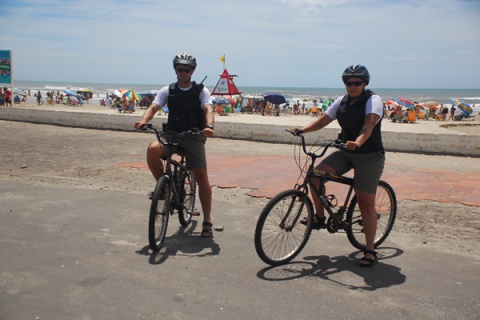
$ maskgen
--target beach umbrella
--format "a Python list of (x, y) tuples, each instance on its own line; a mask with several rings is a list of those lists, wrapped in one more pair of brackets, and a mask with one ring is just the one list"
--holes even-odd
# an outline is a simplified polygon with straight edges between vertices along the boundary
[(123, 94), (123, 93), (127, 91), (126, 89), (121, 89), (117, 90), (114, 90), (113, 94), (117, 97), (120, 98), (122, 98)]
[(324, 111), (328, 109), (330, 101), (328, 100), (324, 100), (321, 106), (321, 109)]
[(135, 90), (119, 90), (123, 97), (125, 97), (129, 100), (138, 100), (138, 101), (142, 99), (142, 96), (134, 91)]
[(405, 107), (413, 109), (415, 106), (412, 102), (407, 99), (400, 97), (392, 99), (401, 105)]
[(427, 101), (423, 103), (423, 105), (428, 107), (433, 106), (438, 106), (438, 103), (435, 101)]
[(472, 113), (473, 111), (472, 107), (468, 104), (460, 100), (456, 99), (451, 99), (452, 103), (458, 108), (468, 114)]
[(14, 89), (13, 92), (15, 95), (26, 96), (26, 95), (24, 91), (18, 89)]
[(71, 90), (64, 90), (63, 92), (68, 96), (75, 96), (76, 94), (76, 92)]
[(264, 99), (265, 100), (273, 104), (281, 104), (286, 103), (286, 99), (285, 98), (282, 94), (275, 92), (270, 92), (262, 95)]
[(217, 104), (229, 104), (230, 102), (230, 100), (224, 97), (220, 97), (222, 96), (218, 97), (214, 97), (214, 102)]

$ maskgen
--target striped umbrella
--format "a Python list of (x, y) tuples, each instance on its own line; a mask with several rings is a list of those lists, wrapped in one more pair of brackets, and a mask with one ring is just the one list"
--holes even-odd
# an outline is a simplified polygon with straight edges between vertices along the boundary
[(412, 102), (407, 99), (400, 97), (399, 98), (395, 98), (392, 100), (394, 100), (401, 105), (408, 108), (414, 109), (415, 107), (415, 106)]
[(142, 99), (142, 96), (138, 94), (133, 90), (119, 90), (123, 97), (125, 97), (129, 100), (138, 100), (138, 101)]
[(460, 100), (456, 99), (451, 99), (452, 103), (461, 110), (468, 114), (472, 113), (473, 111), (472, 107), (468, 104)]

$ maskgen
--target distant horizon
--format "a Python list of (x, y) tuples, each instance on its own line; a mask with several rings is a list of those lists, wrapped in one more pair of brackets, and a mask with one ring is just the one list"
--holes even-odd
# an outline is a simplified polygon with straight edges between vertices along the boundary
[[(25, 82), (36, 82), (45, 83), (49, 82), (53, 83), (62, 84), (70, 83), (75, 84), (101, 84), (103, 85), (108, 84), (123, 85), (160, 86), (164, 86), (170, 84), (173, 80), (171, 82), (163, 84), (145, 83), (138, 83), (116, 82), (101, 82), (91, 81), (87, 82), (83, 81), (57, 80), (35, 80), (15, 79), (14, 84), (16, 81)], [(318, 89), (344, 89), (344, 86), (334, 87), (305, 86), (281, 86), (259, 85), (240, 85), (235, 83), (238, 88), (242, 87), (253, 88), (286, 88), (284, 89), (293, 88)], [(480, 88), (441, 88), (427, 87), (423, 88), (401, 87), (388, 87), (368, 86), (367, 89), (372, 88), (390, 90), (454, 90), (480, 90)], [(205, 84), (206, 86), (213, 87), (216, 85), (216, 81), (214, 84)], [(2, 86), (6, 86), (8, 84), (1, 84)]]

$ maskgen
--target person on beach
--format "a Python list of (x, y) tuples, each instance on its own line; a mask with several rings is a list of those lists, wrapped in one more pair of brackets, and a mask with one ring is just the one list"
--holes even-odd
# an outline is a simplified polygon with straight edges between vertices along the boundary
[(447, 106), (443, 106), (443, 103), (441, 106), (441, 119), (442, 121), (446, 121), (446, 117), (449, 111)]
[(5, 104), (5, 95), (2, 88), (0, 86), (0, 106), (4, 106)]
[(8, 107), (12, 107), (12, 92), (6, 87), (4, 88), (4, 92), (5, 106)]
[[(374, 241), (377, 225), (377, 215), (375, 207), (376, 192), (379, 180), (383, 172), (385, 160), (385, 152), (383, 146), (381, 132), (381, 123), (383, 116), (383, 105), (381, 97), (364, 88), (369, 84), (370, 76), (367, 68), (361, 65), (352, 65), (344, 70), (342, 77), (347, 93), (334, 101), (324, 114), (301, 129), (295, 127), (291, 130), (300, 133), (306, 133), (320, 130), (336, 119), (341, 127), (341, 139), (345, 144), (347, 151), (338, 150), (323, 159), (316, 169), (341, 176), (351, 169), (354, 168), (355, 191), (362, 217), (366, 241), (366, 246), (363, 257), (358, 263), (363, 267), (373, 267), (377, 262), (377, 254), (374, 250)], [(314, 219), (313, 228), (317, 229), (326, 228), (326, 220), (323, 205), (317, 195), (312, 194), (316, 213)], [(304, 218), (301, 223), (306, 224), (308, 218)]]
[[(140, 122), (135, 123), (135, 128), (141, 129), (143, 125), (148, 123), (163, 106), (168, 105), (169, 111), (166, 129), (169, 135), (174, 136), (179, 133), (195, 128), (202, 129), (206, 137), (212, 137), (214, 133), (214, 112), (212, 100), (209, 90), (202, 84), (198, 84), (190, 79), (197, 65), (196, 59), (188, 53), (179, 53), (173, 60), (173, 65), (178, 81), (162, 88), (157, 94), (153, 102), (142, 116)], [(185, 153), (187, 166), (192, 169), (199, 188), (199, 196), (204, 216), (201, 234), (202, 237), (213, 237), (211, 218), (212, 192), (208, 177), (205, 146), (206, 138), (197, 136), (187, 136), (182, 144)], [(154, 178), (158, 181), (163, 171), (163, 164), (161, 158), (167, 154), (164, 145), (156, 141), (150, 144), (147, 151), (147, 164)]]
[(36, 97), (38, 106), (41, 106), (42, 96), (39, 90), (38, 91)]
[(453, 103), (450, 108), (450, 115), (448, 119), (448, 120), (452, 120), (452, 121), (454, 120), (455, 110), (456, 110), (454, 106), (453, 107)]

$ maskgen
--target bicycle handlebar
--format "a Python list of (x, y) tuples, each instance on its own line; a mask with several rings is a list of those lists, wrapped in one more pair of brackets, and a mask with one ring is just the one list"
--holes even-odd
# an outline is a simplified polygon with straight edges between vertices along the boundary
[[(161, 139), (162, 134), (166, 133), (164, 132), (166, 131), (159, 131), (153, 124), (149, 123), (145, 124), (143, 124), (139, 129), (143, 131), (152, 131), (156, 134), (157, 138), (158, 141), (163, 143)], [(205, 136), (205, 135), (202, 130), (201, 130), (197, 128), (192, 128), (192, 129), (182, 132), (178, 134), (179, 136), (183, 137), (187, 135), (196, 135)]]
[(303, 152), (310, 157), (315, 158), (320, 158), (324, 156), (329, 147), (334, 147), (343, 151), (350, 152), (346, 147), (345, 143), (338, 139), (336, 139), (325, 146), (320, 154), (316, 154), (313, 152), (308, 152), (306, 148), (306, 144), (304, 135), (303, 131), (298, 129), (295, 131), (289, 130), (287, 129), (285, 130), (293, 135), (301, 138), (301, 141)]

